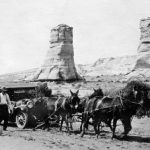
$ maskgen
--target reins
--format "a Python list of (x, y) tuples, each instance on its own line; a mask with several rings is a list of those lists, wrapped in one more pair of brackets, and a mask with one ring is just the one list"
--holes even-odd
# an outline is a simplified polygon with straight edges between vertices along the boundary
[[(122, 95), (118, 95), (119, 101), (120, 99), (120, 104), (106, 107), (104, 107), (97, 109), (91, 111), (92, 114), (97, 111), (105, 110), (106, 109), (112, 109), (108, 112), (111, 112), (112, 111), (114, 107), (120, 106), (121, 103), (122, 109), (124, 107), (124, 103), (127, 102), (137, 105), (141, 106), (142, 108), (142, 104), (130, 101), (131, 100), (123, 100), (121, 96)], [(96, 98), (99, 98), (101, 96), (96, 96)]]

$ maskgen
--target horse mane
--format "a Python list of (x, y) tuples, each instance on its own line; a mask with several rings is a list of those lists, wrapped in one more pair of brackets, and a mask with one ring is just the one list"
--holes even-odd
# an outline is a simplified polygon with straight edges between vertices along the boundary
[(140, 80), (134, 80), (129, 82), (128, 82), (126, 86), (126, 88), (132, 88), (133, 86), (139, 89), (145, 90), (149, 91), (150, 89), (150, 85), (148, 85), (148, 84), (143, 82)]
[(133, 89), (133, 88), (137, 87), (136, 88), (140, 90), (150, 91), (150, 85), (149, 85), (145, 83), (140, 80), (134, 80), (129, 82), (123, 87), (117, 87), (110, 89), (106, 91), (105, 91), (104, 95), (107, 96), (114, 98), (115, 97), (119, 95), (120, 93), (125, 94), (129, 94)]

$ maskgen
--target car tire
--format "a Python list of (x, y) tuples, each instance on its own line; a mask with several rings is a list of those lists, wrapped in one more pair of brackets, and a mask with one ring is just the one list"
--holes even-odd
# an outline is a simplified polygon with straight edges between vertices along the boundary
[(16, 124), (18, 128), (23, 129), (27, 126), (28, 122), (28, 114), (24, 112), (21, 111), (17, 113), (16, 116)]

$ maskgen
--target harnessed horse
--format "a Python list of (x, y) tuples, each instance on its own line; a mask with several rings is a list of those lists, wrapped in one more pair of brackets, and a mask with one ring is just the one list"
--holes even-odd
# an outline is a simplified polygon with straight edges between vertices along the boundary
[[(80, 102), (80, 100), (78, 96), (79, 90), (78, 91), (74, 93), (70, 90), (71, 96), (69, 97), (62, 97), (58, 98), (56, 102), (55, 103), (55, 114), (61, 117), (61, 119), (60, 132), (62, 129), (63, 121), (65, 121), (68, 133), (70, 133), (68, 119), (72, 120), (70, 119), (72, 119), (72, 114), (76, 113)], [(72, 129), (72, 124), (70, 125), (71, 127)]]

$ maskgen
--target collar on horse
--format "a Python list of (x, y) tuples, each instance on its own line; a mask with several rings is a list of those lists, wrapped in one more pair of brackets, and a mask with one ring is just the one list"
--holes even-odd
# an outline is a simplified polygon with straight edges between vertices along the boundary
[(120, 102), (123, 107), (124, 105), (124, 103), (127, 102), (137, 105), (141, 105), (139, 106), (143, 107), (141, 103), (134, 102), (126, 99), (123, 99), (122, 92), (120, 92), (117, 97), (119, 97)]

